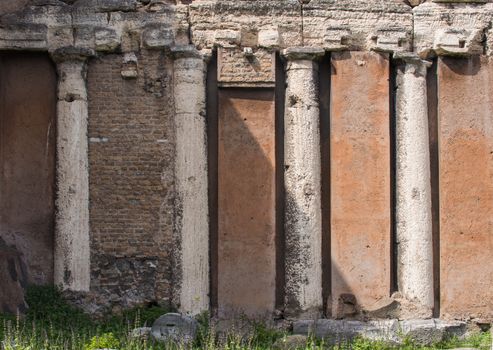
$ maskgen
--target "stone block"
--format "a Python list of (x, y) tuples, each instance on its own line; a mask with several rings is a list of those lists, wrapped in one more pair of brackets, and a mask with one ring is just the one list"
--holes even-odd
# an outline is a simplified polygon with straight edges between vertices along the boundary
[(47, 49), (47, 27), (42, 24), (8, 24), (10, 25), (5, 25), (0, 28), (0, 49), (11, 49), (38, 50)]
[(301, 320), (293, 322), (293, 334), (313, 335), (317, 338), (327, 340), (331, 343), (338, 343), (354, 339), (356, 337), (362, 337), (366, 339), (395, 343), (399, 343), (405, 340), (411, 340), (417, 344), (422, 345), (428, 345), (445, 340), (453, 336), (462, 337), (466, 332), (466, 323), (457, 321), (445, 321), (438, 319), (397, 321), (397, 319), (382, 320), (376, 321), (361, 321), (321, 319), (317, 320)]
[(126, 11), (132, 11), (136, 9), (137, 5), (137, 0), (79, 0), (73, 5), (76, 7), (85, 7), (90, 8), (93, 10), (91, 11), (100, 12)]
[(218, 59), (218, 81), (220, 85), (225, 86), (274, 86), (275, 82), (275, 53), (260, 49), (249, 52), (236, 48), (219, 48)]
[(169, 26), (156, 24), (147, 25), (142, 34), (142, 43), (145, 48), (156, 49), (160, 49), (171, 46), (174, 41), (174, 35), (173, 30)]
[(445, 28), (447, 29), (440, 29), (436, 31), (434, 43), (434, 50), (438, 55), (461, 56), (465, 56), (477, 54), (482, 54), (484, 49), (482, 44), (483, 40), (483, 29)]
[(410, 51), (412, 47), (411, 46), (411, 33), (404, 28), (393, 28), (389, 28), (379, 29), (375, 34), (371, 36), (371, 42), (369, 46), (371, 50), (382, 52), (397, 52)]
[(323, 47), (327, 50), (335, 51), (348, 50), (351, 46), (351, 31), (349, 27), (345, 26), (329, 26), (326, 31), (323, 38), (324, 43)]
[(102, 51), (109, 52), (113, 51), (120, 46), (120, 37), (117, 32), (113, 29), (109, 28), (97, 28), (94, 33), (95, 37), (95, 51)]
[(73, 28), (70, 26), (49, 26), (47, 33), (47, 44), (50, 52), (58, 48), (68, 46), (72, 44), (74, 40), (73, 33)]
[(94, 36), (94, 27), (90, 25), (74, 25), (74, 36), (75, 46), (80, 47), (89, 48), (93, 48), (95, 39)]
[(414, 32), (413, 41), (414, 51), (423, 58), (432, 57), (436, 55), (467, 55), (477, 53), (482, 55), (484, 48), (484, 39), (482, 36), (483, 32), (490, 27), (491, 15), (491, 5), (450, 3), (435, 3), (431, 1), (427, 1), (421, 5), (413, 9)]
[(121, 48), (122, 52), (126, 53), (129, 52), (134, 52), (139, 51), (141, 38), (140, 39), (141, 34), (139, 30), (125, 30), (122, 34), (121, 44)]
[(214, 32), (214, 43), (219, 46), (227, 47), (231, 47), (240, 44), (241, 40), (241, 31), (231, 30), (218, 30)]
[(151, 336), (156, 340), (165, 343), (189, 344), (194, 340), (197, 334), (198, 324), (196, 320), (188, 316), (181, 315), (176, 313), (168, 313), (161, 316), (153, 323), (151, 330)]
[(390, 192), (390, 147), (389, 92), (389, 60), (387, 54), (356, 52), (349, 53), (332, 53), (331, 145), (331, 159), (323, 159), (331, 162), (331, 214), (332, 298), (332, 316), (339, 318), (367, 310), (372, 310), (384, 300), (389, 298), (390, 288), (391, 203)]
[(219, 96), (218, 211), (218, 308), (220, 317), (238, 317), (243, 313), (250, 317), (272, 315), (275, 307), (276, 269), (276, 249), (275, 245), (276, 223), (275, 149), (275, 135), (274, 90), (221, 90)]
[(138, 60), (136, 56), (133, 52), (129, 53), (124, 54), (123, 62), (121, 72), (122, 77), (125, 79), (134, 79), (138, 77)]
[(279, 32), (276, 28), (272, 30), (260, 30), (258, 34), (258, 45), (259, 47), (270, 48), (276, 48), (280, 46), (280, 39)]
[(435, 319), (428, 319), (426, 320), (406, 320), (400, 322), (400, 328), (403, 336), (413, 340), (417, 345), (427, 345), (443, 341), (453, 336), (461, 336), (465, 334), (466, 330), (466, 324), (463, 322), (447, 322)]
[(493, 63), (490, 58), (477, 56), (466, 59), (443, 58), (438, 61), (438, 81), (439, 91), (438, 108), (439, 120), (440, 210), (440, 310), (442, 317), (461, 319), (474, 318), (488, 320), (493, 320), (493, 260), (490, 255), (493, 250), (493, 159), (493, 126), (491, 122), (491, 113), (493, 106), (490, 88), (493, 84)]
[(365, 322), (361, 321), (353, 321), (324, 319), (320, 319), (315, 321), (311, 320), (302, 320), (293, 322), (293, 334), (311, 334), (320, 339), (327, 339), (331, 343), (338, 343), (350, 340), (356, 337), (362, 337), (373, 340), (398, 341), (399, 322), (395, 320), (369, 321)]

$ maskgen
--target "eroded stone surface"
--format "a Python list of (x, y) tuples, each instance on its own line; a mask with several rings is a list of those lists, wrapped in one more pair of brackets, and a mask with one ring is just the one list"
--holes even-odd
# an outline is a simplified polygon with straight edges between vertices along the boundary
[(195, 338), (197, 333), (198, 325), (197, 321), (193, 318), (175, 313), (168, 313), (161, 316), (153, 323), (151, 330), (151, 336), (156, 340), (168, 344), (170, 343), (187, 344), (191, 343)]
[[(222, 45), (240, 44), (244, 46), (254, 46), (258, 43), (265, 43), (265, 32), (273, 33), (273, 40), (269, 40), (269, 46), (278, 46), (284, 48), (304, 44), (310, 46), (318, 46), (333, 50), (348, 49), (371, 49), (376, 48), (394, 51), (409, 50), (412, 36), (412, 18), (411, 7), (400, 1), (376, 2), (377, 1), (327, 0), (310, 1), (303, 9), (303, 26), (301, 25), (300, 4), (295, 0), (278, 2), (268, 1), (230, 1), (211, 1), (195, 2), (190, 6), (191, 15), (192, 41), (200, 47), (211, 46), (215, 44)], [(238, 12), (249, 18), (249, 25), (245, 26)], [(230, 33), (226, 38), (225, 29)], [(389, 28), (393, 32), (389, 36)]]
[(118, 1), (112, 0), (92, 0), (78, 1), (72, 5), (57, 0), (47, 4), (23, 1), (15, 6), (3, 6), (2, 27), (0, 31), (0, 46), (4, 48), (52, 50), (72, 44), (102, 51), (114, 51), (127, 46), (129, 37), (138, 46), (155, 49), (192, 43), (200, 49), (216, 47), (248, 47), (283, 48), (302, 45), (323, 47), (328, 50), (370, 50), (390, 52), (416, 51), (422, 55), (468, 55), (490, 50), (492, 37), (489, 22), (493, 9), (493, 3), (485, 1), (444, 1), (397, 0), (389, 1), (317, 0), (311, 1), (303, 6), (303, 19), (300, 14), (300, 4), (297, 0), (281, 1), (194, 1), (189, 5), (172, 5), (166, 2), (144, 2), (133, 0)]
[(493, 104), (491, 97), (490, 87), (493, 83), (493, 64), (489, 58), (477, 57), (465, 60), (440, 59), (438, 75), (440, 89), (439, 96), (440, 197), (440, 265), (441, 317), (463, 318), (467, 317), (493, 319), (493, 291), (491, 287), (493, 283), (493, 261), (490, 256), (493, 249), (493, 227), (491, 219), (493, 212), (493, 126), (491, 115)]
[(272, 87), (275, 83), (275, 52), (271, 52), (263, 50), (257, 50), (250, 53), (247, 48), (242, 50), (237, 48), (220, 48), (218, 51), (218, 81), (221, 86), (233, 86), (240, 87), (257, 86)]
[(174, 255), (175, 259), (174, 270), (175, 305), (179, 305), (181, 312), (196, 315), (209, 309), (209, 233), (208, 190), (206, 124), (205, 116), (206, 110), (205, 63), (203, 57), (191, 46), (174, 50), (175, 59), (174, 64), (173, 89), (175, 109), (176, 156), (175, 169), (176, 186), (175, 211), (175, 246)]
[(396, 218), (395, 235), (397, 246), (397, 277), (398, 287), (403, 297), (413, 304), (412, 310), (402, 317), (431, 317), (434, 305), (433, 282), (433, 248), (431, 187), (427, 90), (426, 76), (429, 63), (419, 60), (416, 56), (404, 58), (397, 72), (396, 83), (396, 117), (395, 128), (396, 176), (395, 180), (396, 192), (395, 214)]
[(491, 4), (467, 4), (451, 5), (429, 2), (425, 3), (413, 9), (414, 19), (414, 51), (423, 57), (428, 56), (434, 52), (441, 55), (461, 56), (475, 54), (481, 54), (485, 51), (484, 42), (484, 34), (488, 28), (492, 10)]
[(331, 113), (331, 229), (332, 283), (332, 317), (341, 317), (355, 315), (361, 310), (370, 309), (378, 302), (389, 297), (390, 284), (390, 175), (389, 76), (389, 60), (386, 54), (352, 52), (333, 54), (332, 58)]
[(321, 173), (319, 115), (318, 80), (318, 64), (315, 59), (320, 58), (323, 51), (316, 49), (295, 48), (283, 53), (288, 60), (286, 71), (287, 80), (284, 123), (284, 175), (285, 197), (285, 273), (286, 277), (285, 296), (285, 315), (289, 317), (318, 317), (322, 308), (322, 256), (321, 251), (322, 231), (321, 208)]
[(396, 319), (362, 322), (364, 321), (338, 320), (321, 319), (317, 320), (302, 320), (294, 322), (292, 331), (296, 334), (312, 334), (319, 338), (323, 338), (332, 343), (338, 343), (360, 337), (375, 340), (385, 341), (393, 343), (407, 341), (411, 340), (421, 345), (430, 345), (448, 339), (453, 336), (460, 337), (467, 333), (466, 323), (462, 322), (454, 321), (449, 322), (438, 319), (431, 319), (423, 320), (417, 319), (413, 320), (399, 321)]

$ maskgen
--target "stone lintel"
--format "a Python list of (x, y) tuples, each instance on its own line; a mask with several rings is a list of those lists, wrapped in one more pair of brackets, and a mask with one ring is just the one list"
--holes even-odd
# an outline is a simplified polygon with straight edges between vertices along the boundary
[(2, 23), (0, 30), (0, 49), (5, 50), (46, 50), (48, 45), (47, 32), (47, 26), (43, 24), (27, 23)]
[(286, 49), (282, 51), (282, 56), (288, 60), (316, 60), (320, 59), (325, 55), (325, 51), (323, 48), (315, 47), (292, 47)]

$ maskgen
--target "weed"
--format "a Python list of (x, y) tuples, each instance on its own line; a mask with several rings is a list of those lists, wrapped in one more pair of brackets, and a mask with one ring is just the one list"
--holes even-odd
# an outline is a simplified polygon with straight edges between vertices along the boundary
[[(219, 338), (214, 328), (209, 322), (209, 316), (206, 312), (197, 318), (199, 324), (197, 340), (192, 344), (188, 345), (168, 343), (162, 344), (143, 338), (135, 338), (131, 336), (132, 328), (150, 326), (155, 319), (169, 310), (156, 306), (125, 311), (120, 315), (110, 315), (100, 320), (93, 320), (88, 315), (66, 303), (57, 289), (48, 287), (33, 287), (28, 289), (27, 300), (30, 308), (24, 318), (0, 314), (0, 347), (4, 350), (94, 350), (103, 348), (125, 350), (270, 350), (278, 340), (288, 336), (287, 332), (269, 328), (264, 323), (251, 321), (251, 333), (247, 336), (232, 332)], [(429, 347), (418, 346), (409, 339), (405, 339), (402, 344), (392, 344), (360, 338), (334, 345), (328, 345), (322, 340), (309, 337), (306, 343), (298, 350), (321, 350), (325, 349), (342, 350), (435, 350), (462, 347), (472, 347), (484, 350), (491, 349), (491, 332), (479, 332), (470, 335), (467, 339), (452, 338)]]

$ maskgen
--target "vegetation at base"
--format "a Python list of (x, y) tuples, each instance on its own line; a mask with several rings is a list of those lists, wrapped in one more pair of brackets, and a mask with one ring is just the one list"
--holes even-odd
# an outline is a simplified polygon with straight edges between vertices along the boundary
[[(262, 350), (275, 349), (274, 344), (290, 334), (283, 331), (268, 328), (262, 323), (252, 322), (252, 333), (245, 337), (233, 332), (226, 335), (218, 335), (209, 323), (209, 317), (205, 314), (198, 317), (199, 325), (197, 340), (191, 345), (186, 347), (175, 344), (160, 344), (148, 339), (131, 337), (131, 332), (134, 328), (151, 325), (156, 318), (169, 311), (161, 307), (153, 306), (124, 311), (122, 315), (112, 315), (96, 320), (65, 302), (58, 289), (46, 287), (33, 287), (28, 290), (27, 299), (30, 309), (22, 319), (11, 315), (0, 315), (0, 341), (2, 350), (82, 350), (112, 349), (127, 350), (183, 350), (187, 349), (200, 350)], [(321, 340), (309, 338), (300, 350), (320, 350), (324, 349), (343, 350), (433, 350), (466, 347), (489, 350), (492, 341), (490, 332), (474, 333), (466, 339), (452, 338), (444, 342), (427, 347), (420, 347), (408, 340), (401, 344), (392, 344), (360, 338), (334, 345), (330, 345)]]
[(115, 337), (113, 333), (103, 333), (102, 335), (94, 336), (89, 343), (84, 346), (84, 350), (88, 350), (109, 349), (116, 349), (120, 348), (121, 345), (119, 340)]

